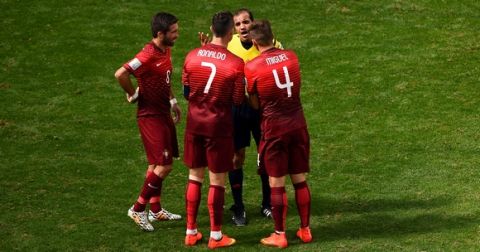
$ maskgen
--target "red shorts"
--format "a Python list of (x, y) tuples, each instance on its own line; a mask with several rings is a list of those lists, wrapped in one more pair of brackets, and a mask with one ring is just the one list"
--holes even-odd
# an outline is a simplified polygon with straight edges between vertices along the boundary
[(184, 149), (184, 162), (187, 167), (192, 168), (208, 167), (211, 172), (216, 173), (224, 173), (233, 170), (233, 164), (234, 148), (233, 137), (209, 137), (193, 134), (186, 132), (185, 134)]
[(309, 172), (309, 163), (310, 145), (308, 131), (305, 127), (297, 130), (292, 131), (280, 136), (266, 140), (262, 139), (259, 149), (259, 163), (260, 171), (263, 167), (269, 176), (274, 177), (281, 177), (290, 174), (296, 174)]
[(173, 157), (178, 157), (178, 146), (175, 127), (172, 119), (168, 117), (137, 117), (137, 122), (146, 153), (149, 165), (169, 165), (173, 163)]

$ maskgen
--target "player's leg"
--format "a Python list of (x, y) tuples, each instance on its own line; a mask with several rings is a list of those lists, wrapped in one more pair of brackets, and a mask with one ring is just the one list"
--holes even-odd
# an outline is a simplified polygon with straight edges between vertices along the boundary
[(269, 175), (269, 182), (271, 189), (271, 197), (272, 215), (275, 225), (275, 232), (268, 237), (261, 240), (261, 243), (268, 246), (274, 246), (284, 248), (288, 246), (287, 239), (285, 233), (286, 227), (287, 203), (287, 196), (285, 188), (285, 180), (288, 173), (288, 146), (281, 137), (276, 138), (261, 142), (261, 161), (265, 167), (266, 170)]
[(245, 117), (244, 112), (246, 104), (239, 106), (235, 106), (233, 109), (234, 133), (234, 141), (235, 151), (233, 161), (235, 169), (229, 172), (229, 180), (234, 203), (230, 208), (233, 212), (232, 220), (235, 225), (240, 226), (244, 226), (247, 222), (245, 209), (243, 201), (243, 167), (245, 159), (245, 148), (250, 145), (250, 130), (248, 124), (248, 118)]
[(286, 227), (286, 219), (288, 202), (285, 187), (285, 176), (280, 177), (271, 177), (269, 178), (271, 189), (271, 193), (272, 215), (275, 225), (274, 233), (269, 236), (265, 238), (261, 239), (261, 243), (268, 246), (273, 246), (281, 248), (284, 248), (288, 246), (288, 244), (285, 231)]
[(232, 195), (234, 203), (230, 209), (233, 213), (232, 219), (233, 223), (237, 226), (243, 226), (247, 224), (246, 214), (244, 205), (243, 200), (243, 181), (244, 177), (243, 172), (243, 166), (245, 159), (245, 148), (239, 148), (235, 153), (233, 161), (234, 165), (234, 170), (228, 172), (229, 180), (231, 188)]
[[(153, 194), (149, 201), (150, 207), (150, 211), (157, 212), (158, 212), (161, 210), (160, 199), (161, 190), (159, 190)], [(145, 177), (146, 178), (151, 174), (152, 174), (155, 168), (155, 165), (151, 164), (152, 165), (148, 165), (148, 166)]]
[(225, 187), (226, 172), (224, 173), (215, 173), (211, 171), (209, 172), (210, 184), (208, 196), (208, 206), (210, 217), (210, 223), (211, 229), (209, 242), (207, 246), (211, 249), (230, 246), (235, 243), (235, 239), (231, 238), (224, 234), (222, 234), (221, 227), (222, 229), (222, 224)]
[(306, 179), (305, 173), (301, 173), (299, 174), (291, 174), (290, 176), (295, 192), (295, 199), (301, 223), (300, 227), (296, 234), (303, 242), (307, 243), (312, 241), (312, 236), (309, 225), (310, 215), (311, 202), (311, 198), (310, 191)]
[(171, 171), (172, 169), (172, 165), (157, 165), (154, 169), (153, 174), (157, 175), (160, 179), (160, 183), (156, 187), (149, 200), (150, 200), (149, 221), (156, 221), (177, 220), (181, 220), (181, 215), (172, 213), (164, 208), (162, 208), (160, 198), (161, 198), (161, 194), (163, 183), (162, 183)]
[(187, 225), (186, 230), (185, 245), (190, 246), (196, 245), (198, 241), (202, 239), (202, 234), (197, 229), (197, 218), (201, 197), (201, 188), (204, 178), (205, 168), (208, 163), (206, 157), (205, 141), (204, 137), (188, 133), (186, 133), (184, 140), (184, 162), (187, 167), (189, 167), (189, 177), (185, 193), (186, 210), (187, 216)]
[(204, 167), (200, 168), (193, 168), (189, 169), (189, 178), (186, 189), (185, 194), (186, 207), (187, 217), (187, 227), (185, 241), (185, 245), (190, 246), (195, 245), (198, 241), (202, 239), (202, 234), (198, 231), (197, 226), (197, 218), (201, 197), (201, 188), (204, 178), (204, 174), (205, 168)]
[(233, 142), (233, 138), (212, 138), (207, 141), (207, 156), (209, 171), (210, 186), (208, 196), (208, 206), (210, 218), (211, 229), (208, 247), (212, 249), (222, 247), (230, 246), (235, 243), (235, 239), (231, 238), (226, 235), (222, 234), (223, 212), (225, 188), (225, 183), (227, 172), (233, 170), (233, 165), (232, 161), (234, 152)]
[[(261, 179), (262, 193), (262, 202), (260, 211), (262, 215), (268, 218), (272, 218), (270, 199), (270, 194), (271, 194), (270, 190), (269, 179), (268, 175), (264, 169), (260, 169), (260, 167), (256, 168)], [(260, 116), (260, 112), (254, 111), (252, 114), (252, 118), (250, 128), (257, 147), (257, 151), (258, 151), (261, 138)]]
[(134, 220), (136, 224), (140, 226), (141, 229), (148, 231), (153, 231), (153, 227), (148, 220), (148, 215), (145, 209), (147, 204), (152, 196), (160, 190), (163, 179), (158, 176), (158, 170), (156, 175), (155, 172), (155, 168), (153, 168), (153, 172), (148, 172), (153, 167), (157, 165), (170, 165), (169, 169), (171, 169), (172, 160), (164, 158), (163, 151), (167, 146), (168, 142), (162, 141), (162, 136), (169, 133), (168, 129), (162, 122), (162, 121), (156, 118), (138, 118), (137, 122), (149, 164), (149, 168), (146, 170), (148, 174), (144, 181), (140, 194), (132, 207), (128, 211), (128, 216)]
[(150, 164), (148, 170), (151, 170), (153, 165), (153, 173), (150, 173), (147, 177), (146, 186), (152, 186), (153, 193), (149, 194), (147, 199), (150, 204), (150, 208), (148, 216), (149, 221), (176, 220), (181, 219), (181, 216), (177, 214), (173, 214), (161, 207), (161, 196), (163, 181), (172, 170), (173, 158), (172, 159), (173, 153), (172, 134), (176, 134), (169, 125), (163, 118), (145, 118), (139, 121), (139, 125), (141, 125), (141, 133), (148, 159)]
[(310, 191), (306, 179), (306, 173), (309, 172), (309, 153), (310, 149), (308, 131), (305, 129), (301, 129), (290, 133), (289, 155), (289, 170), (290, 176), (295, 192), (295, 198), (301, 224), (299, 230), (297, 231), (297, 235), (303, 242), (307, 243), (312, 241), (312, 235), (310, 231), (309, 222), (310, 218), (311, 198)]

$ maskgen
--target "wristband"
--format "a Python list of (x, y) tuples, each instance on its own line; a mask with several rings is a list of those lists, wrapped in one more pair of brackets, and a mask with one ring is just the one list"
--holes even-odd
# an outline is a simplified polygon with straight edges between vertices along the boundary
[(177, 102), (176, 98), (171, 98), (173, 99), (169, 99), (171, 100), (169, 101), (171, 105), (172, 106), (176, 104), (177, 104)]

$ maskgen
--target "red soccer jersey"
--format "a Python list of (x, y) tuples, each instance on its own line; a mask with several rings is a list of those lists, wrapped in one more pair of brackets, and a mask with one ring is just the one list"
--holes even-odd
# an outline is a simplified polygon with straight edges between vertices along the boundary
[(171, 55), (170, 48), (168, 48), (164, 51), (156, 47), (153, 42), (150, 42), (131, 60), (123, 65), (126, 69), (136, 77), (139, 88), (138, 108), (137, 115), (139, 117), (145, 116), (164, 115), (170, 116), (170, 107), (169, 98), (171, 86), (170, 82), (172, 70)]
[(299, 63), (296, 54), (292, 51), (273, 48), (263, 52), (257, 57), (245, 65), (245, 73), (247, 81), (248, 94), (258, 94), (262, 116), (262, 121), (261, 125), (263, 136), (267, 139), (281, 135), (306, 126), (306, 124), (300, 99), (300, 94), (301, 80)]
[(215, 137), (232, 136), (233, 132), (232, 113), (232, 104), (239, 105), (244, 99), (244, 61), (230, 52), (224, 47), (212, 44), (208, 44), (204, 46), (193, 50), (186, 57), (183, 69), (182, 81), (185, 86), (189, 86), (190, 90), (188, 101), (188, 108), (186, 130), (188, 132), (209, 137)]

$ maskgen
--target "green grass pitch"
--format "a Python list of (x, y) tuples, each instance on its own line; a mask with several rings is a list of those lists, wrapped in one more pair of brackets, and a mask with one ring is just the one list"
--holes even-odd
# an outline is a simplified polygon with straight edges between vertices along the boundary
[[(220, 10), (249, 7), (257, 19), (269, 18), (275, 34), (285, 47), (297, 51), (302, 67), (302, 98), (311, 137), (311, 172), (308, 177), (312, 195), (311, 225), (315, 241), (303, 245), (293, 235), (299, 223), (291, 186), (287, 188), (289, 200), (287, 225), (290, 251), (480, 251), (480, 2), (472, 0), (458, 1), (427, 0), (322, 1), (318, 0), (296, 1), (267, 0), (263, 1), (178, 1), (46, 0), (34, 1), (0, 0), (1, 18), (0, 43), (0, 251), (152, 251), (207, 250), (205, 242), (193, 249), (183, 247), (185, 221), (155, 223), (156, 232), (142, 233), (125, 214), (136, 198), (144, 175), (146, 161), (135, 120), (135, 106), (128, 104), (113, 75), (115, 70), (132, 57), (151, 39), (149, 24), (152, 15), (161, 9), (179, 16), (180, 36), (173, 50), (175, 94), (181, 98), (181, 69), (186, 53), (198, 45), (197, 31), (207, 31), (212, 14)], [(249, 225), (240, 229), (229, 224), (231, 196), (227, 188), (224, 231), (239, 241), (230, 251), (274, 250), (260, 246), (259, 239), (272, 231), (273, 223), (260, 216), (260, 182), (255, 170), (255, 150), (249, 148), (245, 171), (245, 196)], [(184, 192), (188, 171), (179, 160), (164, 185), (162, 201), (166, 209), (184, 214)], [(199, 216), (199, 229), (208, 237), (209, 225), (204, 184)], [(181, 144), (185, 122), (184, 117), (177, 130)], [(183, 99), (178, 99), (184, 113), (187, 105)]]

